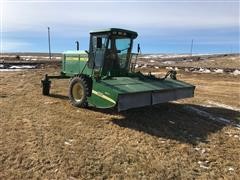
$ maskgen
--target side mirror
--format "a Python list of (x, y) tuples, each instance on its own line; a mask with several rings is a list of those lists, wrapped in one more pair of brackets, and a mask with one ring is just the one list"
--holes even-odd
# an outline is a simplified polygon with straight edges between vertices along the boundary
[(102, 38), (101, 37), (97, 37), (97, 48), (102, 48)]

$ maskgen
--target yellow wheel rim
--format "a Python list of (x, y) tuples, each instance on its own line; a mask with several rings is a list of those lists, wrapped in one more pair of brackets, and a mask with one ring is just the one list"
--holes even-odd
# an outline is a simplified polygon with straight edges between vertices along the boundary
[(72, 90), (72, 94), (75, 101), (77, 101), (77, 102), (82, 100), (84, 94), (82, 85), (79, 83), (75, 83), (73, 86)]

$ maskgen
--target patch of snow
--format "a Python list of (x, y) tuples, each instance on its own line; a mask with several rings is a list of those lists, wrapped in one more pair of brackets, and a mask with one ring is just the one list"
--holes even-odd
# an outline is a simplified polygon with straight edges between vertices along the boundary
[(66, 141), (63, 143), (66, 145), (70, 145), (72, 144)]
[(138, 68), (140, 66), (137, 64), (136, 63), (135, 68)]
[(173, 121), (169, 121), (169, 123), (174, 124), (176, 123)]
[(205, 69), (201, 72), (206, 73), (210, 73), (212, 72), (208, 69)]
[(167, 67), (164, 69), (173, 70), (173, 68), (171, 67)]
[(235, 70), (233, 73), (233, 75), (240, 75), (240, 71), (239, 70)]
[(223, 69), (217, 69), (213, 71), (216, 73), (223, 73), (224, 72)]
[(194, 59), (190, 59), (181, 61), (182, 62), (192, 62), (193, 60)]
[(160, 58), (164, 56), (165, 55), (146, 55), (141, 58), (147, 59), (152, 58)]
[(199, 70), (195, 70), (192, 72), (201, 73), (210, 73), (212, 72), (208, 69), (200, 68)]
[(22, 71), (24, 69), (0, 69), (0, 72), (11, 72), (18, 71)]
[(209, 169), (208, 165), (207, 167), (205, 163), (208, 163), (208, 161), (202, 162), (203, 161), (198, 161), (198, 165), (199, 164), (201, 168), (205, 169)]
[(180, 70), (176, 67), (173, 69), (176, 71)]
[(154, 63), (155, 61), (154, 60), (150, 60), (150, 63)]
[(159, 67), (158, 66), (154, 66), (155, 69), (159, 69)]
[(174, 64), (176, 62), (172, 61), (166, 61), (161, 63), (165, 64)]
[(201, 149), (197, 147), (193, 149), (197, 150), (195, 151), (199, 151)]
[[(150, 54), (146, 55), (142, 55), (141, 59), (142, 58), (146, 59), (153, 58), (178, 58), (185, 57), (189, 57), (189, 54)], [(193, 54), (193, 56), (210, 55), (208, 54)]]
[(35, 66), (27, 65), (23, 65), (21, 66), (10, 66), (9, 69), (33, 69), (37, 67)]
[(201, 154), (203, 154), (207, 151), (204, 149), (203, 149), (201, 150)]
[(171, 55), (167, 55), (163, 57), (165, 58), (172, 58), (185, 57), (190, 55), (187, 54), (173, 54)]
[(185, 106), (185, 109), (189, 111), (194, 112), (197, 114), (201, 116), (209, 119), (215, 121), (222, 123), (227, 124), (231, 123), (231, 120), (220, 117), (216, 117), (211, 114), (207, 112), (191, 106)]
[(0, 68), (4, 68), (4, 65), (2, 64), (0, 64)]
[(234, 171), (234, 168), (230, 167), (227, 169), (230, 171)]
[[(151, 72), (151, 75), (161, 75), (163, 73), (159, 72)], [(147, 74), (149, 73), (145, 73), (143, 74)]]

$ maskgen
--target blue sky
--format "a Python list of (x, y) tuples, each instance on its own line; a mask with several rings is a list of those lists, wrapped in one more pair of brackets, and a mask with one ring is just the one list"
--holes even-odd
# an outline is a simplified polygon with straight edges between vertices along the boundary
[(131, 0), (115, 1), (83, 1), (79, 2), (75, 1), (66, 1), (60, 0), (51, 2), (38, 0), (13, 1), (9, 0), (7, 1), (1, 0), (2, 48), (4, 52), (48, 52), (47, 35), (47, 26), (51, 27), (51, 39), (53, 52), (61, 52), (67, 50), (75, 49), (75, 41), (80, 40), (80, 49), (88, 49), (89, 37), (89, 31), (92, 30), (113, 27), (124, 28), (137, 31), (139, 35), (134, 44), (141, 43), (142, 53), (189, 53), (190, 49), (191, 40), (194, 39), (193, 53), (218, 53), (239, 52), (239, 1), (220, 1), (214, 0), (208, 1), (182, 0), (168, 1), (155, 0), (149, 1), (135, 1)]

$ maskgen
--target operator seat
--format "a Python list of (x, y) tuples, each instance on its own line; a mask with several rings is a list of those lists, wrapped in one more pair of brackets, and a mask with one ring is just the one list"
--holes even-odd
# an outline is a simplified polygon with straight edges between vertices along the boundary
[[(105, 72), (112, 71), (116, 71), (120, 69), (120, 64), (117, 52), (117, 50), (114, 46), (111, 46), (111, 48), (106, 50), (106, 56), (104, 66), (103, 68)], [(113, 43), (111, 44), (113, 45)]]

